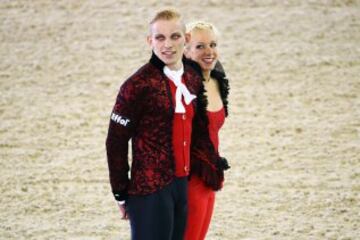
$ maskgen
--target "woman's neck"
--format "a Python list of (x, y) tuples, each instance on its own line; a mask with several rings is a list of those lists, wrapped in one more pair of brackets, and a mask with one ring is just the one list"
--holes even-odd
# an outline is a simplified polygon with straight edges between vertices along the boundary
[(208, 82), (210, 81), (210, 76), (211, 78), (210, 73), (210, 71), (203, 71), (202, 73), (205, 81)]

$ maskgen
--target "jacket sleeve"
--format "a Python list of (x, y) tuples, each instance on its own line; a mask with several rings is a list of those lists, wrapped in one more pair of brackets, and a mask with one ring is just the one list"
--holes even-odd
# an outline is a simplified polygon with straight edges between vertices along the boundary
[(128, 174), (129, 170), (128, 155), (128, 143), (134, 132), (136, 124), (136, 112), (140, 89), (132, 78), (129, 78), (121, 87), (111, 114), (106, 143), (107, 158), (109, 171), (110, 182), (112, 191), (116, 200), (120, 201), (127, 199), (127, 190), (129, 182), (129, 178)]

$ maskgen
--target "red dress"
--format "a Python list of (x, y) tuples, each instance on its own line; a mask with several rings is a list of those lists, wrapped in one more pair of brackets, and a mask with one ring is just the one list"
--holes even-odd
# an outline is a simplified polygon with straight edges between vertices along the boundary
[[(205, 186), (201, 179), (195, 175), (193, 175), (190, 180), (188, 186), (188, 213), (187, 226), (185, 234), (185, 240), (201, 240), (205, 239), (213, 212), (215, 196), (215, 192), (211, 189)], [(214, 112), (208, 111), (207, 114), (209, 121), (209, 126), (208, 126), (210, 138), (217, 152), (219, 143), (218, 133), (224, 122), (225, 118), (225, 112), (224, 107), (218, 111)]]

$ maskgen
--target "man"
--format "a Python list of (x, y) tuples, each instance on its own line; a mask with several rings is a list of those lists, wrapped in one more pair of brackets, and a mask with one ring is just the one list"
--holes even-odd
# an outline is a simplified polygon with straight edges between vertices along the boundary
[[(165, 10), (158, 13), (150, 23), (150, 32), (147, 40), (152, 49), (153, 53), (149, 62), (143, 66), (121, 86), (111, 117), (106, 145), (111, 186), (124, 220), (130, 218), (132, 240), (182, 240), (186, 224), (187, 212), (187, 177), (189, 172), (192, 120), (196, 106), (196, 94), (200, 91), (201, 77), (187, 62), (183, 57), (184, 46), (186, 41), (185, 26), (179, 14), (171, 10)], [(129, 166), (128, 159), (128, 142), (131, 138), (132, 144), (132, 154), (131, 177), (128, 177)]]

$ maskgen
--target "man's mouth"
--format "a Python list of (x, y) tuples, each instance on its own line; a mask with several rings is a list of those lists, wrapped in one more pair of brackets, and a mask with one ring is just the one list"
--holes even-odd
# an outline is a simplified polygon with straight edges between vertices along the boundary
[(162, 55), (169, 57), (173, 56), (176, 52), (174, 51), (165, 51), (161, 53), (164, 54)]

